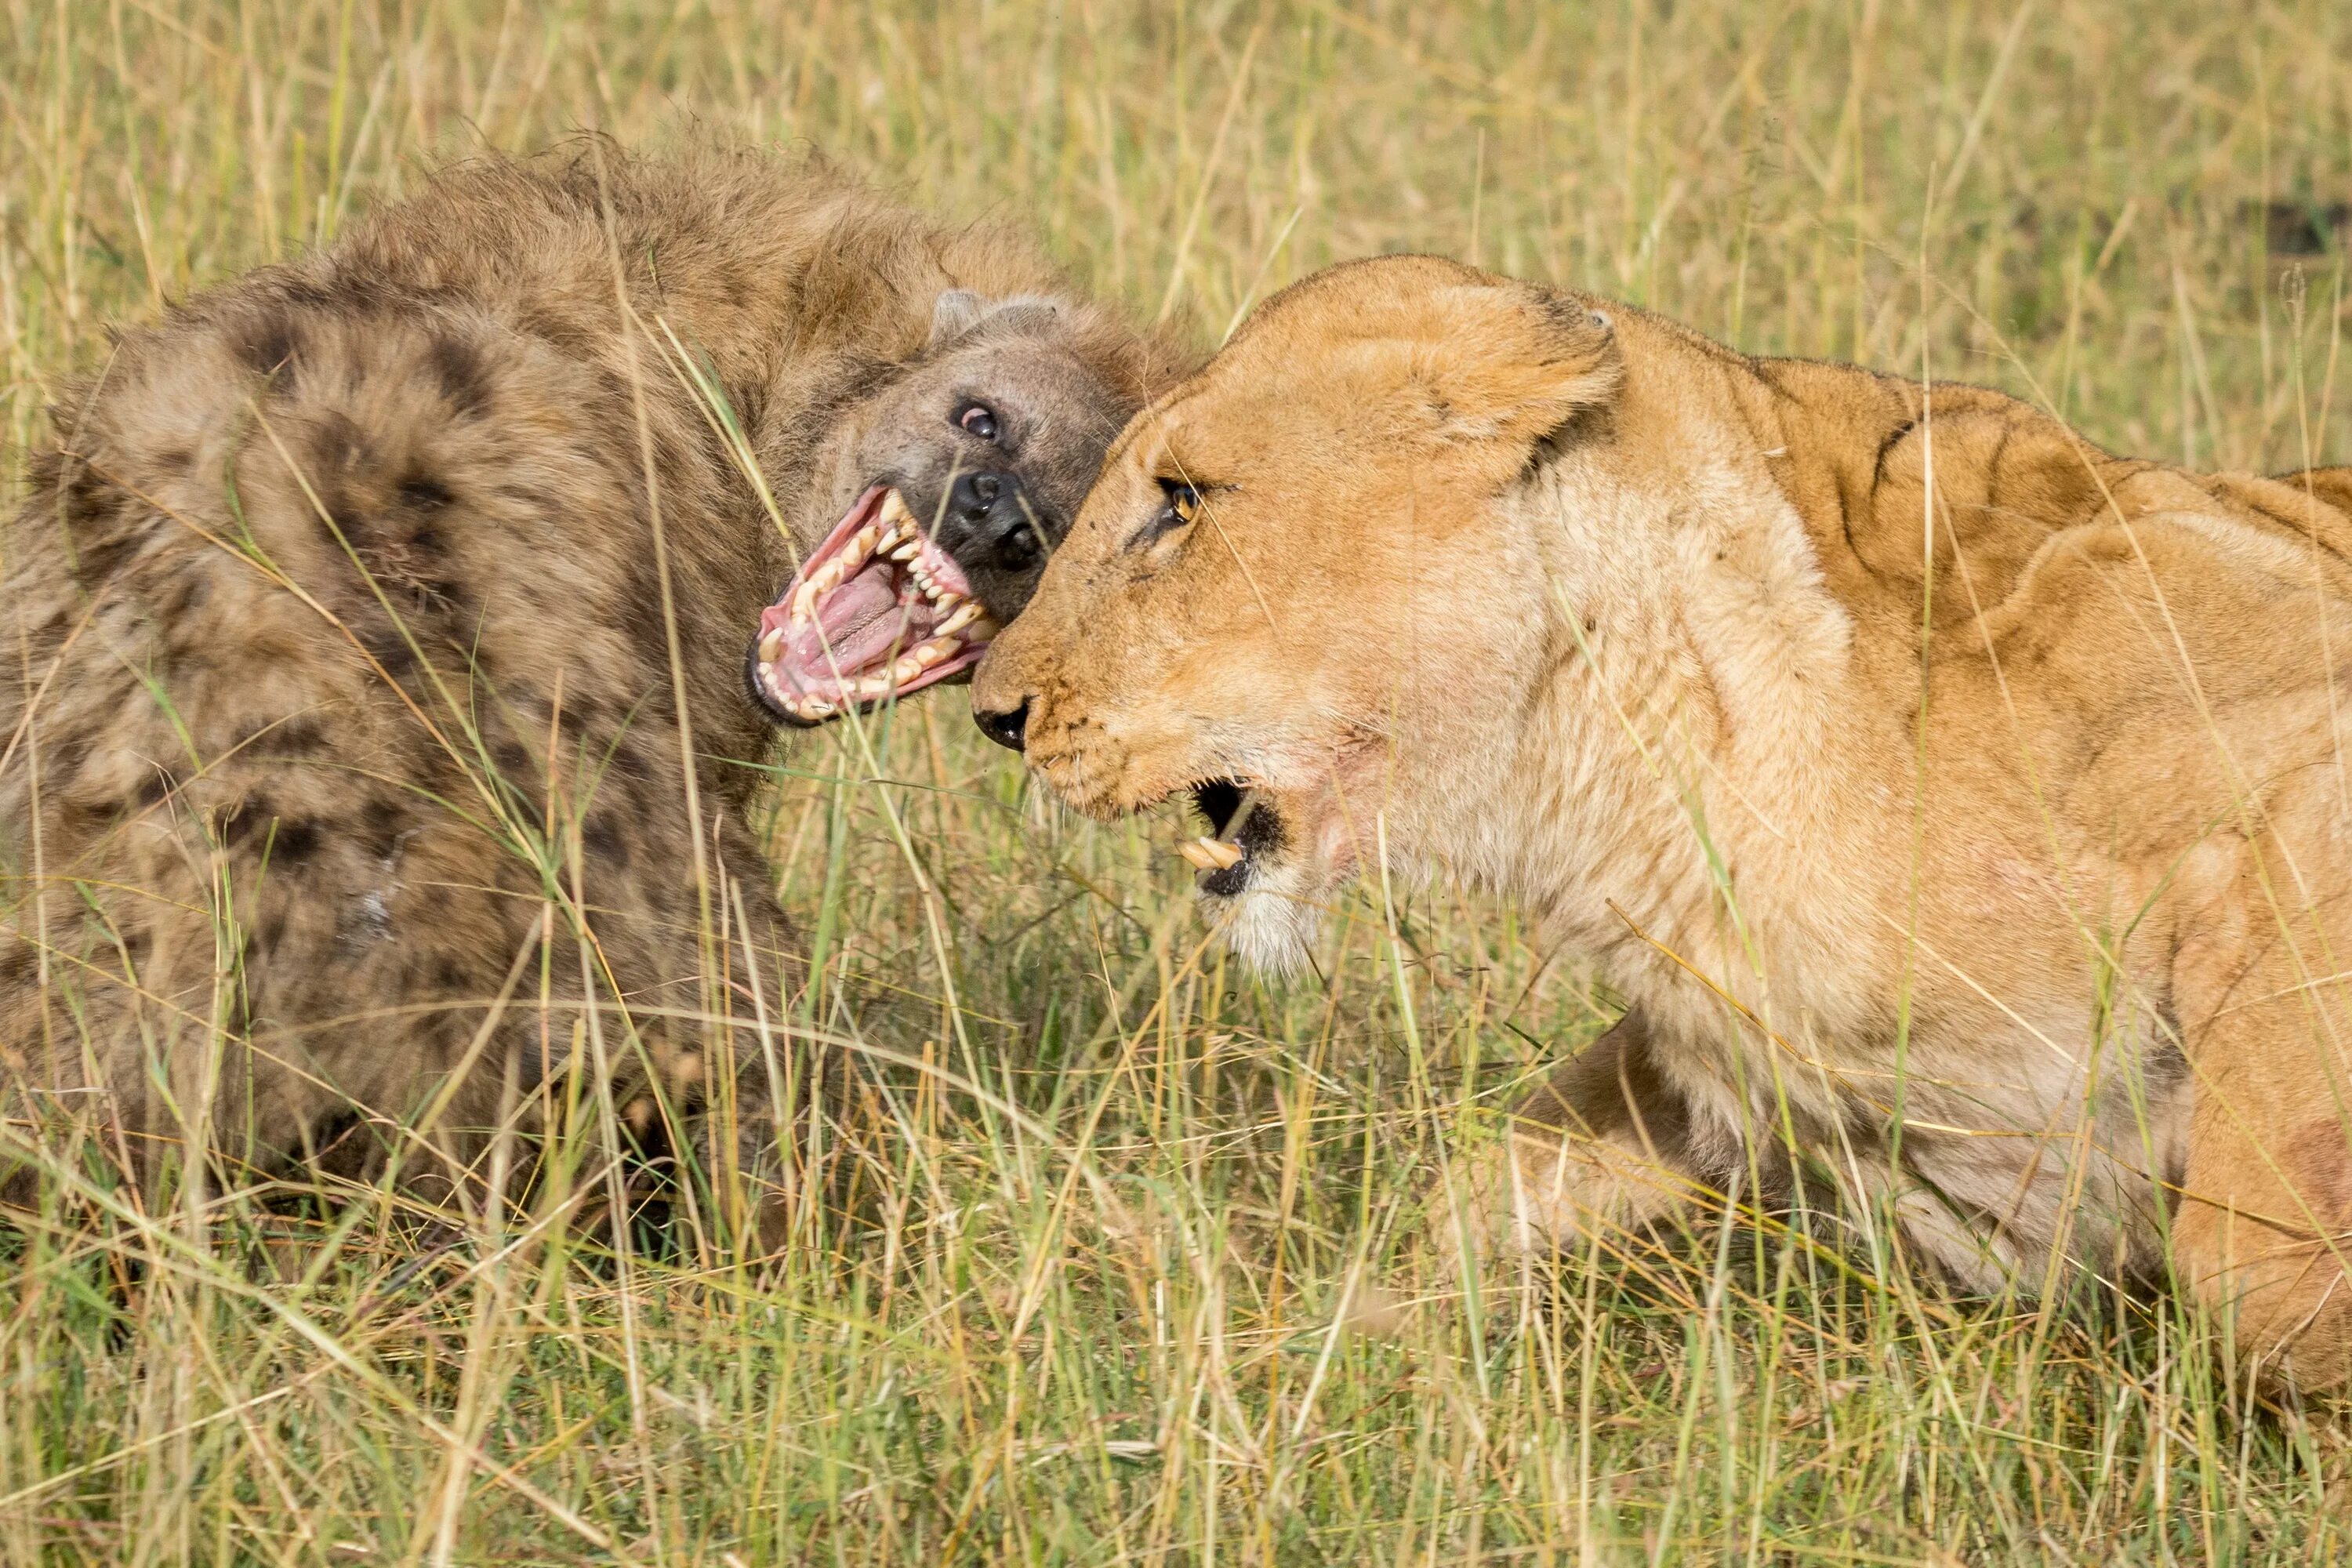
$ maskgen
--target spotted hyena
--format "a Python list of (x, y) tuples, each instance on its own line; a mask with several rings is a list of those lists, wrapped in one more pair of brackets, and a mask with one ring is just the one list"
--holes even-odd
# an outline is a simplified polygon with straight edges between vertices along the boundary
[(1146, 342), (1066, 292), (1028, 247), (995, 230), (941, 227), (819, 165), (730, 151), (636, 160), (594, 141), (534, 159), (460, 163), (310, 258), (259, 269), (123, 333), (105, 363), (58, 399), (55, 440), (32, 457), (30, 497), (0, 544), (0, 1188), (29, 1191), (29, 1143), (78, 1126), (135, 1173), (201, 1131), (225, 1168), (383, 1172), (448, 1190), (503, 1119), (527, 1125), (563, 1095), (605, 1110), (659, 1087), (681, 1108), (722, 1108), (751, 1148), (800, 1069), (766, 1030), (794, 983), (794, 950), (743, 812), (773, 719), (807, 724), (960, 672), (1023, 603), (1115, 434), (1156, 374)]

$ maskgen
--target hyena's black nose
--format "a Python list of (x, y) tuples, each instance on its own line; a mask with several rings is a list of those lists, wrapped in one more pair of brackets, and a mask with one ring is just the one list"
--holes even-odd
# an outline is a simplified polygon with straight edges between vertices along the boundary
[(1018, 752), (1024, 749), (1030, 705), (1025, 697), (1017, 707), (1008, 711), (990, 711), (974, 707), (974, 721), (983, 733), (999, 744)]
[(1009, 572), (1024, 572), (1041, 558), (1045, 547), (1033, 510), (1019, 478), (1010, 473), (981, 472), (960, 476), (951, 488), (940, 530), (940, 544), (966, 567), (985, 565)]

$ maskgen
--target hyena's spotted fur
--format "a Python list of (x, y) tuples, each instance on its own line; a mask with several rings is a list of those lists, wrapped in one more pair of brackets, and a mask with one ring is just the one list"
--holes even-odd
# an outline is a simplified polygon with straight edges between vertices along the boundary
[[(774, 1016), (794, 979), (793, 946), (743, 816), (754, 773), (711, 760), (757, 756), (765, 724), (740, 688), (743, 643), (793, 557), (681, 371), (687, 356), (723, 391), (803, 544), (825, 528), (826, 458), (924, 343), (942, 289), (1034, 294), (1054, 279), (1025, 248), (989, 231), (944, 231), (824, 170), (731, 152), (634, 162), (594, 142), (540, 160), (461, 164), (314, 258), (255, 272), (123, 335), (105, 365), (59, 399), (55, 445), (33, 458), (31, 496), (0, 549), (0, 1198), (27, 1192), (26, 1141), (76, 1123), (136, 1173), (202, 1127), (229, 1164), (376, 1170), (394, 1150), (408, 1178), (439, 1185), (481, 1154), (481, 1130), (582, 1083), (566, 1066), (592, 1059), (625, 1100), (651, 1068), (692, 1100), (716, 1085), (711, 1051), (743, 1058), (730, 1098), (755, 1131), (791, 1062), (709, 1016)], [(1118, 372), (1133, 341), (1083, 309), (1067, 315), (1075, 349)]]

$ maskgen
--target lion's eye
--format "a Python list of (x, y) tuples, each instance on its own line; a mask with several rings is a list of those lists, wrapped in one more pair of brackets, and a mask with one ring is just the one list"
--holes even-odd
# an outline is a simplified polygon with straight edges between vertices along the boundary
[(998, 424), (993, 411), (982, 405), (975, 403), (965, 405), (956, 417), (956, 423), (966, 431), (985, 441), (993, 442), (998, 438)]
[(1165, 499), (1164, 507), (1130, 540), (1129, 548), (1140, 549), (1196, 521), (1202, 510), (1201, 495), (1194, 486), (1179, 480), (1160, 479), (1160, 483)]

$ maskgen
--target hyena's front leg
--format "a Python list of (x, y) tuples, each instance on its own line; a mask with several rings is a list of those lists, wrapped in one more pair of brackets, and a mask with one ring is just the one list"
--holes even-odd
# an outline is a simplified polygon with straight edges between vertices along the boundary
[(1646, 1020), (1638, 1009), (1628, 1013), (1585, 1050), (1560, 1066), (1515, 1108), (1504, 1143), (1484, 1153), (1449, 1186), (1449, 1214), (1440, 1225), (1450, 1252), (1499, 1247), (1517, 1251), (1570, 1247), (1587, 1237), (1644, 1232), (1717, 1200), (1731, 1172), (1716, 1169), (1725, 1152), (1695, 1135), (1691, 1106), (1659, 1068)]

